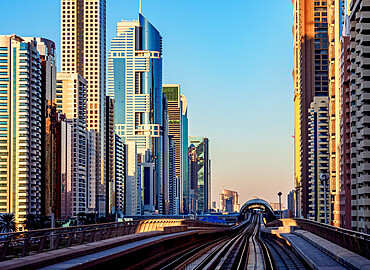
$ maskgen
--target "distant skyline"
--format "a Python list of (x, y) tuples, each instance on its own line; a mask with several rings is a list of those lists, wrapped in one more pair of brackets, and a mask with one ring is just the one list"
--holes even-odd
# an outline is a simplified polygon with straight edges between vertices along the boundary
[[(162, 82), (169, 84), (180, 84), (182, 92), (188, 99), (189, 111), (189, 136), (207, 136), (210, 140), (212, 167), (212, 200), (217, 200), (223, 188), (239, 192), (241, 205), (253, 196), (257, 196), (271, 202), (278, 202), (277, 192), (283, 192), (283, 201), (286, 206), (286, 196), (293, 187), (293, 91), (293, 83), (291, 74), (293, 69), (292, 14), (292, 5), (290, 1), (254, 1), (252, 6), (250, 1), (236, 0), (230, 2), (215, 0), (200, 1), (192, 0), (159, 0), (153, 1), (143, 0), (142, 13), (160, 32), (163, 38), (164, 77)], [(20, 36), (41, 36), (55, 41), (58, 48), (58, 66), (60, 66), (60, 0), (1, 1), (3, 13), (0, 19), (0, 34), (16, 34)], [(110, 48), (110, 42), (115, 35), (116, 23), (121, 20), (138, 19), (139, 0), (107, 0), (107, 52)]]

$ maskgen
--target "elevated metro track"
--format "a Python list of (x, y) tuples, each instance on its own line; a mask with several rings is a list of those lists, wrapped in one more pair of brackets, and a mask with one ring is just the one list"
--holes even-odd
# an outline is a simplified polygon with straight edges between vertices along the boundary
[[(306, 269), (298, 258), (288, 249), (284, 249), (281, 244), (280, 247), (274, 247), (274, 252), (272, 253), (270, 248), (272, 240), (266, 245), (265, 240), (260, 237), (259, 229), (261, 221), (261, 215), (253, 215), (247, 220), (230, 228), (226, 228), (194, 230), (167, 235), (156, 236), (90, 255), (66, 261), (43, 268), (46, 269), (102, 269), (106, 268), (119, 269), (211, 269)], [(277, 254), (283, 253), (279, 248), (283, 249), (288, 256), (283, 257), (285, 264), (280, 262)]]

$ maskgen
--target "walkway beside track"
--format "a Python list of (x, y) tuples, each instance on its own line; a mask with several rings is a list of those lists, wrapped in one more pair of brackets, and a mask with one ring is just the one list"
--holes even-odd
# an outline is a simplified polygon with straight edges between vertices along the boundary
[(370, 260), (363, 257), (331, 242), (309, 232), (304, 230), (300, 230), (297, 226), (284, 226), (286, 227), (272, 228), (265, 228), (261, 230), (265, 233), (269, 233), (274, 234), (281, 238), (285, 239), (303, 260), (313, 269), (343, 269), (370, 270)]
[(343, 270), (347, 269), (347, 268), (324, 253), (302, 238), (296, 235), (289, 233), (284, 233), (280, 235), (287, 240), (291, 245), (294, 250), (306, 261), (308, 265), (314, 269), (328, 269)]

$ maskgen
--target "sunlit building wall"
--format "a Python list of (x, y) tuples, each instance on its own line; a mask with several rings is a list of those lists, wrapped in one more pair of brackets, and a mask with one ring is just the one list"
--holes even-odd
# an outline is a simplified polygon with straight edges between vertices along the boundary
[(85, 79), (78, 74), (62, 73), (57, 73), (57, 91), (56, 100), (57, 112), (64, 114), (68, 122), (72, 127), (72, 193), (72, 207), (71, 212), (73, 217), (76, 217), (79, 212), (87, 212), (88, 208), (88, 202), (87, 191), (88, 187), (87, 176), (87, 141), (86, 118), (86, 101), (87, 83)]
[[(328, 108), (328, 104), (329, 100), (328, 97), (320, 97), (316, 96), (311, 104), (309, 112), (309, 162), (308, 167), (309, 173), (308, 177), (309, 181), (308, 186), (309, 192), (308, 196), (309, 200), (308, 211), (309, 209), (308, 216), (309, 219), (323, 223), (325, 222), (324, 184), (320, 180), (320, 176), (323, 174), (329, 174), (329, 130), (328, 125), (329, 121)], [(327, 218), (328, 223), (332, 221), (332, 208), (329, 182), (326, 186)]]
[(293, 73), (295, 94), (294, 96), (295, 112), (295, 182), (297, 193), (297, 199), (298, 203), (297, 208), (299, 215), (307, 218), (309, 214), (309, 159), (309, 110), (315, 96), (328, 96), (329, 87), (328, 86), (328, 68), (329, 63), (328, 54), (328, 7), (331, 3), (324, 1), (303, 1), (293, 0), (294, 14), (294, 20), (293, 31), (295, 56)]
[(108, 94), (115, 99), (115, 126), (117, 134), (121, 137), (124, 143), (135, 140), (138, 154), (151, 156), (144, 158), (155, 164), (153, 183), (154, 208), (160, 212), (164, 212), (160, 205), (164, 206), (163, 201), (163, 115), (162, 70), (162, 38), (160, 34), (157, 30), (146, 18), (139, 14), (139, 20), (129, 21), (122, 21), (117, 23), (117, 36), (112, 40), (111, 51), (109, 52), (108, 75)]
[(241, 211), (240, 210), (240, 208), (239, 197), (238, 192), (229, 190), (223, 189), (222, 193), (219, 195), (220, 203), (220, 211), (228, 213), (237, 212)]
[(9, 36), (0, 35), (0, 42), (0, 213), (13, 213), (19, 229), (23, 229), (21, 223), (24, 222), (27, 214), (41, 215), (41, 119), (42, 115), (41, 106), (41, 77), (42, 73), (41, 62), (36, 41), (32, 39), (26, 40), (15, 35)]
[(340, 74), (340, 58), (341, 52), (340, 45), (340, 41), (343, 31), (345, 4), (345, 0), (334, 0), (331, 5), (328, 5), (328, 23), (329, 53), (329, 117), (330, 115), (329, 124), (329, 131), (330, 141), (329, 146), (330, 160), (329, 164), (330, 168), (329, 170), (330, 182), (330, 192), (332, 195), (332, 213), (333, 217), (332, 221), (332, 225), (339, 227), (340, 225), (340, 194), (339, 196), (340, 188), (340, 120), (341, 104), (340, 97), (341, 93)]
[(301, 169), (301, 101), (301, 90), (303, 83), (301, 76), (302, 71), (301, 66), (302, 61), (303, 57), (302, 52), (302, 46), (301, 42), (302, 34), (301, 26), (302, 22), (301, 17), (301, 7), (302, 5), (301, 0), (293, 0), (293, 14), (294, 20), (292, 32), (293, 33), (294, 49), (294, 67), (293, 71), (294, 89), (294, 133), (293, 137), (294, 141), (294, 181), (296, 196), (296, 202), (297, 216), (302, 216), (302, 203), (301, 198), (302, 194)]
[(93, 129), (97, 132), (96, 137), (96, 170), (98, 202), (96, 211), (101, 215), (105, 215), (106, 188), (105, 185), (105, 103), (106, 87), (106, 0), (100, 0), (92, 1), (86, 0), (61, 0), (61, 71), (64, 73), (79, 74), (87, 80), (87, 108), (86, 128), (89, 130)]

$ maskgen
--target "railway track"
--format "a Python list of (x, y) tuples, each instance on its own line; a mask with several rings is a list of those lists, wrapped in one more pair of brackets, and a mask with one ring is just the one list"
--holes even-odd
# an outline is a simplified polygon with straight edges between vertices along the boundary
[(274, 238), (265, 236), (261, 237), (260, 228), (262, 221), (262, 216), (258, 214), (254, 214), (247, 220), (235, 226), (227, 233), (224, 232), (219, 235), (213, 235), (213, 237), (202, 237), (188, 241), (176, 241), (176, 244), (150, 254), (144, 261), (138, 252), (136, 256), (139, 260), (132, 264), (129, 260), (124, 260), (125, 267), (121, 269), (135, 270), (143, 269), (178, 270), (182, 269), (189, 270), (211, 269), (222, 270), (238, 270), (261, 269), (265, 270), (276, 269), (308, 269), (286, 245)]
[[(261, 221), (260, 215), (255, 215), (249, 220), (250, 221), (240, 225), (244, 227), (238, 234), (232, 237), (226, 237), (210, 244), (205, 251), (204, 246), (198, 248), (204, 252), (199, 252), (195, 256), (196, 249), (192, 250), (183, 254), (176, 260), (160, 268), (161, 270), (174, 269), (199, 270), (202, 269), (215, 269), (219, 270), (228, 269), (236, 269), (240, 270), (249, 269), (275, 269), (274, 264), (267, 247), (259, 236), (259, 228)], [(177, 262), (182, 262), (178, 264)]]
[[(244, 228), (236, 235), (232, 237), (226, 237), (217, 241), (216, 240), (208, 245), (206, 251), (204, 246), (199, 247), (199, 249), (194, 249), (184, 254), (174, 261), (160, 269), (164, 270), (171, 269), (179, 269), (192, 270), (209, 269), (224, 270), (228, 269), (237, 270), (262, 269), (268, 270), (273, 269), (307, 269), (290, 249), (282, 243), (272, 238), (261, 238), (260, 233), (261, 215), (254, 215), (248, 223), (244, 224)], [(177, 264), (178, 260), (182, 262)]]

